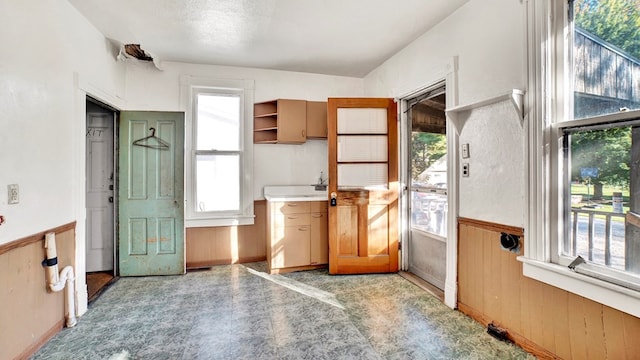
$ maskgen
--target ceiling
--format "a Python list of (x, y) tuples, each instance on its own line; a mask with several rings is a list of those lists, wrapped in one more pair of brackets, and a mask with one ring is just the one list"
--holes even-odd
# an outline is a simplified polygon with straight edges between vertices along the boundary
[(138, 44), (157, 61), (168, 61), (248, 67), (362, 77), (452, 13), (469, 0), (220, 0), (70, 0), (68, 1), (108, 38), (118, 44)]

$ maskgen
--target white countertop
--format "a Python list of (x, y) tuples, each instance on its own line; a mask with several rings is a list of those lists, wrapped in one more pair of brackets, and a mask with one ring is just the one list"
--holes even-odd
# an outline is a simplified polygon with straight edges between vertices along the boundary
[(269, 201), (324, 201), (328, 200), (327, 191), (316, 191), (313, 185), (294, 185), (290, 186), (265, 186), (263, 190), (265, 199)]

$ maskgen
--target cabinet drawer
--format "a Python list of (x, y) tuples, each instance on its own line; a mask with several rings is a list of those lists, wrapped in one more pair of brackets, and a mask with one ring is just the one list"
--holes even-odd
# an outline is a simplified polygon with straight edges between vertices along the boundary
[(307, 214), (280, 214), (276, 216), (275, 221), (275, 226), (279, 227), (284, 226), (291, 226), (310, 225), (310, 214), (306, 213)]
[(289, 202), (278, 202), (274, 203), (275, 214), (292, 214), (309, 213), (310, 207), (309, 202), (301, 201), (303, 202), (297, 202), (291, 201)]

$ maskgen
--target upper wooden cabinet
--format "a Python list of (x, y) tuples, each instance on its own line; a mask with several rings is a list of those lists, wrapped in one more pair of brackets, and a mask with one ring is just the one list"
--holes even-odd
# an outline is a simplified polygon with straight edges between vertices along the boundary
[(254, 104), (254, 143), (304, 143), (306, 140), (306, 100), (297, 100), (279, 99), (275, 100)]
[(327, 133), (326, 102), (311, 102), (302, 100), (278, 99), (254, 104), (254, 143), (264, 144), (273, 143), (296, 144), (304, 143), (309, 138), (327, 138)]
[(327, 139), (327, 102), (315, 101), (307, 101), (307, 116), (306, 120), (307, 134), (307, 138), (312, 139)]

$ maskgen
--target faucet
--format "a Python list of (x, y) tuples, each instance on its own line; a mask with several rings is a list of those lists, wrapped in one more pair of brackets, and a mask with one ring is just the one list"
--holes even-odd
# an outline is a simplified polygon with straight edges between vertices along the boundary
[(318, 180), (317, 184), (313, 184), (316, 191), (323, 191), (327, 190), (327, 183), (328, 179), (323, 178), (323, 171), (321, 171)]

